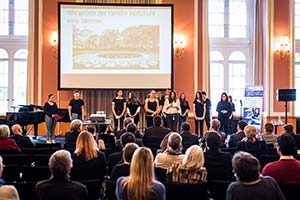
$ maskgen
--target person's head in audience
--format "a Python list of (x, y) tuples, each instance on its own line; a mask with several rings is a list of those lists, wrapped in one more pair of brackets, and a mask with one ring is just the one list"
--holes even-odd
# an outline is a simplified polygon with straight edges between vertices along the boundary
[(285, 131), (285, 133), (291, 134), (294, 135), (295, 134), (293, 130), (293, 125), (291, 124), (287, 124), (283, 126), (283, 127)]
[(101, 133), (108, 134), (113, 134), (114, 132), (112, 125), (105, 125), (105, 127), (104, 125), (102, 129), (101, 127)]
[(294, 155), (297, 149), (296, 147), (296, 143), (294, 138), (289, 134), (286, 133), (279, 136), (278, 136), (277, 140), (278, 144), (277, 147), (277, 151), (280, 156), (290, 156)]
[(96, 135), (96, 130), (95, 126), (89, 126), (86, 128), (88, 129), (86, 130), (94, 136)]
[(196, 145), (193, 145), (187, 149), (185, 155), (183, 159), (183, 164), (186, 168), (191, 169), (200, 169), (204, 164), (204, 157), (203, 152), (200, 146)]
[(159, 127), (163, 125), (163, 121), (161, 116), (158, 115), (153, 118), (153, 123), (154, 127)]
[(10, 130), (8, 126), (4, 124), (3, 124), (1, 125), (0, 126), (0, 139), (7, 139), (8, 138), (10, 134)]
[(63, 178), (67, 176), (68, 176), (71, 171), (72, 165), (72, 160), (70, 152), (65, 150), (58, 150), (52, 154), (49, 160), (49, 168), (53, 177), (56, 178)]
[(172, 132), (168, 138), (167, 149), (168, 150), (177, 151), (175, 152), (180, 152), (182, 147), (182, 139), (181, 135), (175, 132)]
[(127, 143), (124, 148), (123, 157), (123, 159), (125, 163), (130, 164), (132, 159), (132, 157), (134, 153), (139, 147), (137, 144), (133, 143)]
[(83, 124), (81, 120), (79, 119), (75, 119), (73, 120), (72, 121), (70, 127), (71, 132), (80, 132), (83, 128)]
[(264, 128), (265, 128), (265, 132), (268, 133), (272, 133), (274, 129), (274, 128), (273, 124), (268, 122), (269, 123), (265, 123)]
[(129, 124), (134, 123), (134, 120), (130, 117), (126, 117), (123, 122), (124, 126), (123, 124), (124, 128), (125, 131), (128, 125)]
[(151, 187), (155, 179), (153, 163), (153, 156), (151, 150), (145, 147), (140, 147), (135, 151), (133, 155), (132, 160), (130, 167), (130, 175), (127, 177), (125, 177), (122, 183), (122, 188), (127, 188), (127, 193), (128, 199), (132, 200), (136, 200), (149, 199), (151, 191)]
[(86, 160), (90, 160), (96, 158), (98, 154), (99, 148), (98, 150), (97, 144), (91, 133), (87, 131), (82, 131), (79, 135), (76, 142), (76, 148), (74, 153), (78, 156), (82, 155), (83, 156), (84, 156)]
[(219, 148), (221, 144), (221, 137), (219, 133), (215, 131), (208, 131), (205, 136), (206, 138), (206, 147), (208, 147), (210, 149), (214, 149), (214, 150)]
[(217, 119), (212, 119), (210, 123), (211, 127), (211, 130), (215, 131), (219, 131), (221, 124), (219, 120)]
[(137, 128), (135, 124), (136, 123), (131, 123), (126, 126), (126, 131), (131, 133), (135, 134), (137, 130)]
[(10, 185), (4, 185), (0, 187), (0, 199), (3, 200), (19, 200), (19, 197), (18, 192), (14, 186)]
[(135, 143), (136, 141), (136, 137), (134, 136), (135, 135), (129, 132), (125, 132), (120, 138), (120, 143), (123, 149), (125, 147), (127, 143)]
[(260, 176), (260, 164), (257, 158), (256, 158), (249, 153), (241, 151), (236, 153), (235, 153), (232, 159), (232, 163), (233, 171), (235, 174), (236, 178), (242, 182), (252, 182), (258, 180)]
[(256, 135), (256, 127), (252, 125), (247, 125), (244, 130), (246, 136), (249, 140), (254, 141), (255, 141)]
[(237, 127), (237, 131), (239, 132), (243, 132), (246, 126), (248, 125), (246, 121), (242, 120), (241, 119), (238, 123)]
[(14, 135), (22, 135), (22, 131), (23, 133), (21, 126), (18, 124), (14, 124), (11, 129)]
[(184, 122), (182, 125), (182, 131), (186, 132), (190, 132), (190, 127), (191, 127), (189, 123), (188, 122)]
[(75, 100), (78, 100), (80, 96), (80, 91), (76, 89), (74, 90), (73, 91), (73, 96)]

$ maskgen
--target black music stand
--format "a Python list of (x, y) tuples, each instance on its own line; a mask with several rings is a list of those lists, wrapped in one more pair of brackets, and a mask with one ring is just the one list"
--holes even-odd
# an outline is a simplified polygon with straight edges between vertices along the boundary
[(292, 101), (296, 101), (296, 89), (277, 89), (277, 101), (284, 101), (285, 103), (285, 123), (286, 125), (288, 121), (287, 112), (287, 107), (288, 107), (287, 103)]

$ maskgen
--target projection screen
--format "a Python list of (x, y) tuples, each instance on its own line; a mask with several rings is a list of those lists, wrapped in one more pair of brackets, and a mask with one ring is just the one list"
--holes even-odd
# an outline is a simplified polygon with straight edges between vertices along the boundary
[(113, 89), (117, 88), (132, 89), (147, 89), (152, 88), (157, 89), (168, 88), (172, 88), (173, 58), (173, 5), (123, 5), (64, 3), (58, 3), (59, 36), (58, 59), (58, 89)]

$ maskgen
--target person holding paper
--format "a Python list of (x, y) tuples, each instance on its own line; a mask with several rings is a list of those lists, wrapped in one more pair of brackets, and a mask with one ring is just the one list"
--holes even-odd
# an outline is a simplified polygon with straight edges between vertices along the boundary
[(57, 113), (58, 112), (58, 108), (56, 103), (54, 101), (54, 94), (49, 94), (48, 96), (48, 100), (44, 105), (45, 120), (46, 124), (47, 134), (47, 139), (46, 143), (55, 143), (54, 138), (54, 132), (56, 125), (56, 121), (59, 116)]

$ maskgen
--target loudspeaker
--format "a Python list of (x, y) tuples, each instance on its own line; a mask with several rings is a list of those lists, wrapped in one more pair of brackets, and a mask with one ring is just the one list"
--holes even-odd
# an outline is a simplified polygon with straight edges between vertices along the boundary
[(277, 89), (277, 101), (296, 101), (296, 89)]

